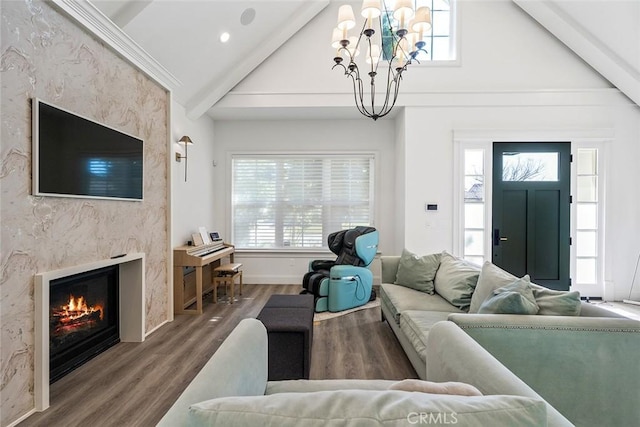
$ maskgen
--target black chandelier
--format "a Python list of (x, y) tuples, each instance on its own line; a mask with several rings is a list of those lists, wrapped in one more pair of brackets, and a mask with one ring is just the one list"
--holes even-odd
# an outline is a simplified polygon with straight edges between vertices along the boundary
[[(352, 78), (355, 102), (360, 113), (374, 120), (388, 115), (396, 103), (402, 74), (417, 57), (420, 52), (425, 52), (423, 37), (431, 28), (431, 15), (429, 7), (414, 8), (413, 0), (396, 0), (392, 16), (380, 0), (364, 0), (360, 13), (364, 18), (364, 23), (358, 36), (349, 37), (348, 31), (357, 25), (351, 5), (344, 5), (339, 8), (337, 28), (333, 30), (332, 45), (337, 51), (332, 69), (339, 66), (343, 68), (346, 76)], [(375, 80), (378, 75), (378, 67), (383, 60), (389, 64), (386, 74), (386, 92), (382, 105), (376, 105), (376, 84)], [(362, 64), (363, 70), (370, 78), (368, 96), (360, 72), (360, 68), (354, 59), (360, 54), (360, 48), (367, 48), (365, 59), (367, 64)], [(373, 39), (376, 32), (374, 26), (379, 29), (379, 42)]]

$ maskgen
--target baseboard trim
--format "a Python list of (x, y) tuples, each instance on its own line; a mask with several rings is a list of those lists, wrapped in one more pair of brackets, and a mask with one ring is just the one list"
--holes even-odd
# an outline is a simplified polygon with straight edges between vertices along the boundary
[(32, 415), (37, 412), (39, 412), (34, 408), (28, 412), (17, 419), (11, 423), (6, 426), (9, 427), (14, 427), (18, 425)]

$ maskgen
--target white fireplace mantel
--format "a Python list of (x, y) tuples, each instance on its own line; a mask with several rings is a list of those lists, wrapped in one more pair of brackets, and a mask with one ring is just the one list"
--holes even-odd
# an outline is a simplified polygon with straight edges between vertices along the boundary
[(119, 325), (120, 341), (125, 342), (143, 342), (145, 337), (145, 255), (141, 253), (134, 253), (119, 257), (37, 274), (34, 279), (35, 313), (35, 379), (34, 390), (36, 411), (43, 411), (49, 407), (49, 316), (50, 281), (57, 279), (109, 266), (119, 265)]

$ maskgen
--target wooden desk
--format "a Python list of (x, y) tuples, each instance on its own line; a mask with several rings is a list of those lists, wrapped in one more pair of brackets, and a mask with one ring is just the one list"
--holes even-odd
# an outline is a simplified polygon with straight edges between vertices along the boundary
[[(192, 255), (193, 251), (202, 248), (191, 246), (182, 246), (174, 248), (174, 310), (175, 314), (202, 314), (203, 272), (203, 267), (213, 263), (219, 265), (221, 259), (228, 256), (232, 264), (234, 261), (234, 246), (225, 242), (223, 248), (203, 256)], [(185, 309), (184, 292), (184, 282), (183, 267), (194, 267), (196, 275), (196, 309)]]

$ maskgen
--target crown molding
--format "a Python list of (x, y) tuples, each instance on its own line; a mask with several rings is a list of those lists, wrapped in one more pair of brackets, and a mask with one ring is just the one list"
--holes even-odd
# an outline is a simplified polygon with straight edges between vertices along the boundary
[(143, 49), (120, 28), (91, 3), (87, 1), (77, 0), (51, 0), (52, 4), (81, 25), (121, 56), (167, 90), (174, 90), (182, 86), (182, 82)]

